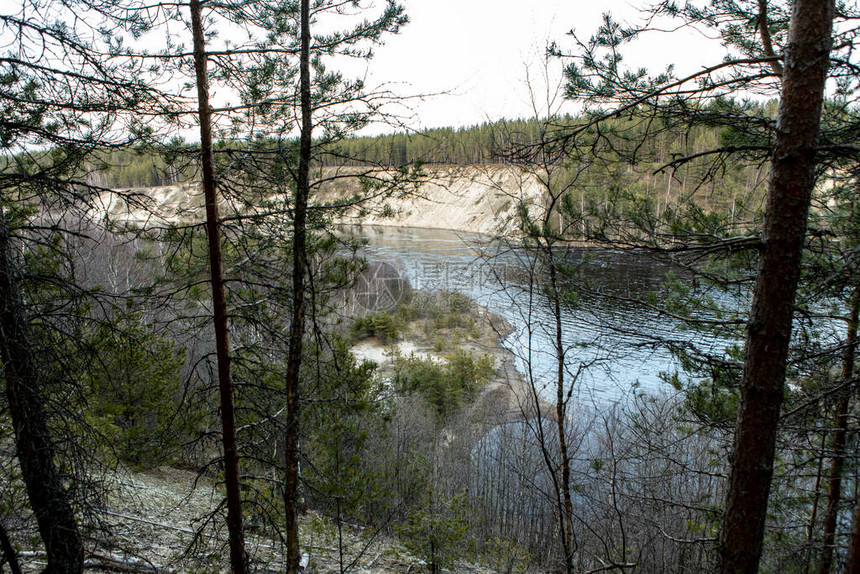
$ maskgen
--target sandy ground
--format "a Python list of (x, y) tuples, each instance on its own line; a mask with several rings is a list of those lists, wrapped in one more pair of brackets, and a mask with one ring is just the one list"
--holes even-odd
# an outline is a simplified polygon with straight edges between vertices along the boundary
[[(521, 417), (531, 418), (536, 411), (534, 396), (523, 375), (516, 368), (515, 355), (501, 344), (498, 322), (503, 320), (478, 306), (474, 315), (479, 324), (481, 336), (476, 339), (461, 341), (457, 347), (468, 351), (477, 357), (488, 354), (493, 357), (495, 373), (474, 399), (469, 407), (474, 422), (490, 426)], [(357, 342), (351, 350), (356, 359), (375, 362), (382, 373), (389, 372), (398, 357), (412, 356), (441, 363), (446, 361), (444, 355), (436, 351), (424, 337), (417, 334), (423, 331), (419, 326), (413, 325), (408, 330), (409, 334), (402, 340), (385, 344), (375, 337), (370, 337)], [(551, 405), (541, 401), (540, 407), (547, 418), (555, 417)]]
[[(163, 468), (144, 472), (135, 472), (122, 469), (105, 478), (114, 488), (107, 507), (100, 514), (104, 523), (97, 535), (101, 540), (98, 548), (88, 556), (87, 572), (124, 571), (104, 566), (112, 560), (135, 566), (135, 571), (156, 574), (187, 572), (228, 572), (227, 563), (226, 533), (223, 529), (223, 516), (211, 521), (206, 519), (222, 502), (222, 489), (211, 480), (198, 477), (195, 473), (171, 468)], [(424, 571), (423, 562), (408, 553), (397, 541), (384, 536), (375, 536), (370, 542), (367, 532), (345, 528), (345, 543), (347, 562), (356, 560), (350, 571), (356, 574), (385, 574)], [(337, 542), (333, 527), (313, 511), (301, 518), (301, 539), (307, 571), (323, 574), (339, 572)], [(250, 528), (246, 533), (246, 545), (255, 567), (254, 572), (273, 573), (284, 571), (283, 552), (277, 541), (255, 533)], [(481, 568), (465, 565), (451, 572), (489, 573)], [(29, 572), (39, 565), (39, 555), (29, 561)]]
[(405, 357), (414, 356), (423, 360), (430, 360), (440, 363), (444, 363), (444, 358), (428, 349), (423, 348), (414, 342), (406, 340), (399, 341), (390, 345), (383, 345), (375, 336), (361, 341), (351, 349), (352, 354), (360, 361), (370, 361), (376, 363), (381, 369), (387, 369), (393, 365), (397, 357)]

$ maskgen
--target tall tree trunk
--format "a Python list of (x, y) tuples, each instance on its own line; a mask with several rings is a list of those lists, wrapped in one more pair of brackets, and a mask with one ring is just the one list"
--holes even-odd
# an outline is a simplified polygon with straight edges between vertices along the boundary
[(848, 550), (845, 572), (848, 574), (860, 574), (860, 497), (856, 500), (852, 520), (852, 530)]
[(860, 315), (860, 283), (854, 289), (845, 345), (841, 377), (842, 384), (847, 385), (839, 394), (835, 418), (835, 429), (832, 446), (833, 457), (831, 463), (828, 491), (828, 503), (824, 521), (822, 554), (819, 566), (819, 574), (827, 574), (831, 570), (839, 505), (841, 500), (842, 475), (844, 466), (846, 443), (848, 431), (848, 413), (853, 386), (848, 384), (853, 376), (858, 322), (858, 315)]
[(564, 382), (565, 364), (565, 354), (564, 350), (561, 299), (556, 267), (552, 245), (547, 244), (546, 251), (548, 258), (554, 320), (555, 337), (556, 383), (556, 419), (561, 461), (561, 480), (560, 529), (565, 562), (565, 570), (567, 574), (573, 574), (574, 570), (573, 556), (575, 551), (575, 542), (573, 526), (573, 509), (571, 489), (571, 467), (570, 454), (568, 450), (566, 430), (567, 412)]
[(849, 574), (860, 574), (860, 497), (855, 502), (854, 510), (852, 518), (852, 529), (849, 541), (848, 551), (845, 572)]
[(17, 455), (28, 496), (47, 554), (47, 566), (43, 572), (50, 574), (80, 574), (83, 570), (83, 544), (63, 481), (54, 462), (54, 445), (50, 435), (39, 373), (30, 337), (29, 328), (9, 244), (9, 232), (2, 209), (0, 209), (0, 352), (6, 384), (6, 393), (15, 436)]
[(758, 272), (747, 330), (746, 352), (730, 475), (719, 545), (720, 571), (724, 574), (755, 573), (758, 569), (761, 553), (783, 388), (795, 297), (811, 193), (814, 183), (815, 151), (828, 66), (834, 8), (833, 0), (794, 0), (788, 40), (785, 56), (782, 94), (778, 115), (776, 136)]
[(10, 539), (4, 525), (0, 521), (0, 550), (2, 550), (2, 559), (0, 559), (0, 571), (2, 571), (2, 566), (4, 562), (8, 563), (10, 568), (11, 574), (21, 574), (21, 570), (17, 555)]
[[(807, 531), (807, 543), (805, 551), (804, 564), (804, 574), (808, 574), (810, 570), (811, 564), (812, 544), (817, 518), (818, 508), (821, 496), (820, 489), (823, 473), (823, 455), (818, 460), (816, 470), (816, 476), (813, 490), (814, 494)], [(822, 433), (820, 450), (823, 454), (825, 448), (827, 438), (826, 433)]]
[(227, 504), (227, 520), (232, 574), (244, 574), (247, 570), (247, 557), (245, 551), (241, 494), (239, 478), (239, 459), (236, 435), (235, 413), (231, 373), (227, 310), (224, 291), (220, 237), (221, 224), (218, 210), (215, 179), (207, 68), (201, 0), (190, 0), (193, 41), (193, 49), (198, 97), (198, 109), (200, 129), (203, 185), (206, 210), (206, 224), (212, 292), (212, 297), (222, 429), (222, 436)]
[(312, 110), (310, 76), (310, 17), (309, 0), (301, 0), (300, 96), (301, 120), (299, 167), (297, 176), (294, 211), (292, 289), (292, 306), (286, 379), (287, 408), (285, 442), (285, 481), (284, 500), (286, 523), (287, 553), (287, 574), (295, 574), (299, 571), (300, 553), (298, 537), (298, 525), (297, 504), (299, 480), (299, 382), (305, 318), (305, 273), (307, 261), (306, 244), (306, 222), (311, 151), (312, 123)]

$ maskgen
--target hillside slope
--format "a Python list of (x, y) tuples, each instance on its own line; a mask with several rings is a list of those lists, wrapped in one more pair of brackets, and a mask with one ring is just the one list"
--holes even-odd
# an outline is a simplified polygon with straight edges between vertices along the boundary
[(415, 189), (401, 195), (374, 199), (349, 212), (340, 222), (344, 223), (439, 229), (445, 229), (496, 236), (515, 236), (519, 232), (518, 205), (523, 202), (529, 205), (540, 205), (541, 190), (535, 178), (517, 173), (514, 168), (499, 166), (475, 166), (461, 167), (445, 166), (429, 171), (427, 181)]
[[(355, 206), (338, 219), (338, 223), (445, 229), (496, 236), (513, 236), (519, 231), (517, 207), (520, 202), (535, 206), (540, 204), (541, 188), (534, 177), (517, 173), (513, 168), (501, 166), (470, 166), (466, 167), (444, 166), (425, 168), (426, 176), (423, 183), (402, 193), (372, 199)], [(134, 206), (106, 193), (104, 197), (104, 210), (115, 220), (146, 226), (201, 220), (203, 215), (202, 192), (196, 184), (132, 189), (140, 203)], [(317, 204), (327, 204), (356, 192), (359, 182), (348, 179), (339, 179), (320, 188), (313, 198)], [(228, 206), (223, 206), (224, 213), (235, 211)]]

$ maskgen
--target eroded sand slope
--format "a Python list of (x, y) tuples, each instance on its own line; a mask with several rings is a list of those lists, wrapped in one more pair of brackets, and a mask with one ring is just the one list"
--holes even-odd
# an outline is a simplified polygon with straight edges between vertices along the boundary
[[(512, 236), (518, 233), (518, 208), (523, 202), (534, 210), (540, 206), (541, 189), (535, 178), (507, 166), (425, 167), (421, 183), (356, 204), (338, 218), (339, 223), (446, 229), (497, 236)], [(203, 215), (202, 191), (196, 183), (173, 186), (133, 189), (137, 202), (126, 202), (108, 193), (103, 199), (104, 209), (114, 220), (147, 226), (163, 225), (169, 223), (199, 221)], [(313, 201), (319, 205), (329, 205), (358, 193), (361, 187), (355, 178), (343, 177), (356, 168), (343, 168), (339, 173), (328, 167), (324, 179), (331, 179), (316, 190)], [(224, 203), (221, 212), (230, 213), (248, 209)], [(283, 204), (285, 200), (274, 194), (268, 200)], [(335, 173), (342, 177), (330, 177)]]

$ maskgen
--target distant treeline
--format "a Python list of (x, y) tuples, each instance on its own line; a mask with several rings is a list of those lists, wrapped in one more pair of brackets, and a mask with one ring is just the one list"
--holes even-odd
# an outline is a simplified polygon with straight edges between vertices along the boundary
[[(334, 142), (321, 141), (316, 159), (321, 166), (356, 166), (368, 164), (397, 167), (418, 162), (426, 164), (470, 165), (503, 162), (503, 150), (512, 143), (508, 137), (514, 137), (518, 143), (538, 142), (541, 125), (539, 121), (512, 121), (461, 128), (438, 128), (419, 133), (401, 133), (386, 135), (349, 138)], [(138, 151), (128, 150), (112, 150), (103, 154), (100, 165), (87, 165), (91, 183), (113, 188), (153, 187), (188, 182), (196, 176), (196, 166), (190, 158), (194, 150), (193, 145), (171, 147), (165, 156), (150, 149)], [(221, 142), (220, 151), (243, 149), (243, 144), (236, 142)], [(276, 144), (257, 141), (253, 146), (258, 149)]]
[[(420, 133), (402, 133), (319, 142), (317, 160), (319, 166), (349, 166), (372, 165), (398, 167), (419, 162), (426, 165), (484, 165), (498, 163), (539, 164), (543, 153), (579, 153), (583, 159), (569, 169), (585, 169), (576, 201), (601, 195), (618, 186), (654, 198), (656, 211), (694, 190), (700, 191), (707, 208), (733, 213), (741, 202), (755, 211), (749, 200), (756, 202), (761, 195), (762, 172), (748, 162), (717, 162), (709, 155), (675, 164), (676, 160), (718, 148), (738, 136), (725, 126), (702, 126), (675, 128), (664, 122), (665, 127), (654, 129), (660, 119), (631, 117), (614, 120), (592, 147), (569, 148), (557, 140), (581, 119), (568, 116), (551, 123), (538, 120), (509, 120), (457, 129), (439, 128)], [(153, 151), (113, 150), (104, 154), (99, 165), (84, 166), (90, 183), (112, 188), (128, 188), (173, 185), (194, 181), (197, 173), (195, 149), (190, 143), (171, 147), (162, 154)], [(216, 155), (223, 170), (236, 163), (235, 158), (249, 144), (235, 141), (221, 143)], [(254, 149), (270, 149), (276, 143), (263, 141), (252, 144)], [(646, 131), (650, 134), (647, 138), (636, 137)], [(767, 106), (762, 106), (762, 115), (768, 115)], [(588, 155), (595, 152), (597, 159)]]

